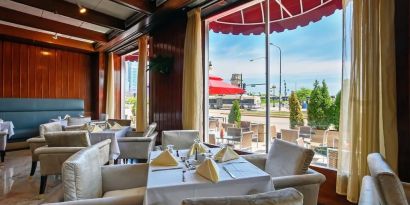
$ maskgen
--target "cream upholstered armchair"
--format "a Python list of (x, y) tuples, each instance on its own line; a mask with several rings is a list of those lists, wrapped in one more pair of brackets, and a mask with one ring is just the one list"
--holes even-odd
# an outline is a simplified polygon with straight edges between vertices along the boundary
[(141, 164), (106, 166), (101, 166), (98, 162), (99, 155), (98, 148), (93, 145), (78, 152), (65, 161), (62, 168), (62, 175), (64, 195), (64, 202), (57, 204), (76, 205), (80, 205), (91, 204), (95, 205), (99, 204), (134, 205), (139, 205), (143, 203), (146, 187), (148, 171), (148, 164)]
[[(72, 155), (82, 149), (91, 145), (90, 143), (89, 136), (87, 131), (66, 131), (64, 132), (50, 132), (45, 134), (46, 146), (40, 147), (35, 150), (35, 154), (39, 157), (41, 178), (40, 189), (39, 194), (43, 194), (45, 190), (47, 181), (47, 176), (52, 175), (60, 175), (63, 162), (67, 159)], [(101, 153), (97, 163), (101, 164), (105, 164), (108, 162), (109, 150), (109, 146), (112, 140), (106, 140), (101, 142), (96, 144), (96, 145)]]
[(372, 205), (377, 204), (384, 205), (388, 205), (392, 204), (397, 205), (410, 205), (410, 183), (401, 182), (397, 175), (394, 173), (390, 167), (385, 161), (381, 154), (377, 153), (373, 153), (368, 155), (367, 159), (370, 172), (371, 176), (366, 176), (363, 178), (359, 202), (358, 205)]
[(272, 179), (275, 189), (280, 189), (292, 187), (296, 189), (302, 193), (304, 197), (303, 204), (306, 205), (316, 205), (320, 186), (326, 179), (325, 176), (308, 168), (313, 157), (314, 153), (311, 149), (304, 148), (292, 143), (276, 139), (273, 143), (267, 155), (244, 155), (243, 157), (261, 169), (264, 170), (272, 176)]
[(139, 132), (131, 131), (126, 134), (126, 137), (147, 137), (151, 135), (155, 130), (157, 126), (157, 123), (156, 122), (152, 122), (145, 130), (144, 132)]
[(91, 117), (68, 117), (67, 120), (67, 126), (83, 125), (87, 123), (90, 123), (91, 121)]
[(41, 124), (39, 127), (39, 136), (37, 137), (31, 138), (27, 140), (31, 153), (32, 159), (32, 163), (31, 167), (30, 176), (33, 176), (35, 172), (37, 165), (38, 159), (39, 161), (38, 155), (35, 154), (35, 150), (40, 147), (42, 147), (46, 145), (44, 134), (48, 133), (49, 132), (58, 132), (63, 131), (63, 128), (60, 122), (49, 122), (51, 123)]
[(197, 130), (173, 130), (169, 131), (163, 131), (162, 134), (162, 146), (164, 150), (168, 145), (174, 145), (174, 149), (178, 150), (185, 149), (189, 149), (195, 142), (195, 140), (199, 139), (199, 131)]
[(250, 195), (238, 196), (216, 197), (187, 199), (183, 200), (182, 205), (234, 205), (248, 205), (256, 204), (261, 204), (284, 205), (303, 205), (303, 196), (300, 192), (293, 188), (286, 188), (286, 189)]
[(152, 134), (147, 137), (127, 137), (119, 138), (117, 139), (120, 150), (120, 154), (118, 158), (119, 159), (135, 159), (142, 162), (146, 162), (148, 158), (150, 153), (153, 149), (155, 145), (156, 139), (156, 138), (158, 134), (157, 132), (153, 132)]

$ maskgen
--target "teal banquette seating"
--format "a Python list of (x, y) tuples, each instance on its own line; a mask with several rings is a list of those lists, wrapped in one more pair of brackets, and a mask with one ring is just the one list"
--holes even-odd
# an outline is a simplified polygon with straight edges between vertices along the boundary
[(6, 121), (12, 121), (14, 125), (14, 130), (15, 134), (7, 141), (11, 142), (24, 141), (29, 138), (34, 137), (39, 135), (39, 125), (49, 122), (50, 120), (59, 116), (63, 117), (67, 114), (71, 116), (78, 116), (84, 114), (84, 101), (81, 99), (48, 99), (26, 98), (0, 98), (0, 118)]

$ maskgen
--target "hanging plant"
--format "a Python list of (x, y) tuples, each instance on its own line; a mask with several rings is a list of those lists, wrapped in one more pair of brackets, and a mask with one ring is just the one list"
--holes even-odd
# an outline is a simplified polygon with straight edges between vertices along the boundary
[(149, 65), (147, 70), (150, 71), (158, 72), (158, 73), (166, 75), (170, 73), (172, 69), (174, 60), (172, 57), (168, 57), (159, 55), (150, 59)]

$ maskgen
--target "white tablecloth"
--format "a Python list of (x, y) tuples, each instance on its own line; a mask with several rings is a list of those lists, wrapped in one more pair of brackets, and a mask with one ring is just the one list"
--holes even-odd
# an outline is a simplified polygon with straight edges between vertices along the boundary
[(110, 152), (109, 160), (113, 160), (117, 159), (120, 154), (119, 144), (118, 146), (117, 138), (125, 137), (127, 132), (131, 131), (131, 127), (127, 126), (126, 126), (121, 129), (115, 130), (105, 130), (101, 132), (90, 133), (90, 140), (91, 144), (95, 144), (99, 142), (103, 141), (107, 139), (111, 139)]
[[(239, 159), (223, 163), (218, 163), (220, 180), (218, 183), (213, 183), (206, 179), (196, 174), (194, 170), (188, 171), (185, 174), (185, 182), (182, 182), (182, 169), (168, 170), (152, 172), (154, 171), (151, 171), (163, 167), (150, 166), (148, 176), (147, 188), (144, 203), (144, 205), (158, 205), (162, 204), (173, 205), (180, 205), (183, 199), (189, 198), (202, 197), (234, 196), (265, 192), (274, 190), (270, 175), (266, 173), (244, 159)], [(233, 179), (221, 166), (225, 166), (237, 179)], [(154, 159), (161, 151), (153, 151), (151, 155), (150, 159)], [(180, 151), (181, 156), (185, 156), (187, 151)], [(210, 149), (215, 153), (218, 149)], [(233, 162), (246, 162), (244, 163), (231, 163)], [(179, 166), (184, 166), (181, 161)]]
[(0, 123), (0, 130), (8, 130), (8, 136), (9, 138), (14, 135), (14, 126), (12, 122), (10, 121), (4, 121)]

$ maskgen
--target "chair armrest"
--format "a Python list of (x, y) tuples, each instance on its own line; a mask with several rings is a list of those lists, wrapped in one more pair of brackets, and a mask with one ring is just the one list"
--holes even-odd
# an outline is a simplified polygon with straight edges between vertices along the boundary
[(266, 154), (252, 154), (250, 155), (242, 155), (242, 157), (254, 165), (263, 170), (265, 170), (265, 166), (267, 157)]
[(103, 198), (87, 199), (83, 200), (71, 201), (55, 203), (48, 203), (44, 205), (114, 205), (112, 204), (119, 205), (132, 205), (139, 204), (140, 202), (140, 197), (138, 196), (121, 196), (117, 197), (111, 197)]
[(151, 138), (147, 137), (124, 137), (123, 138), (119, 138), (116, 140), (120, 143), (121, 142), (151, 142), (152, 140)]
[(402, 185), (407, 198), (407, 200), (410, 204), (410, 183), (402, 182)]
[(26, 142), (30, 144), (31, 143), (45, 143), (45, 138), (39, 137), (33, 137), (26, 140)]
[(41, 147), (37, 149), (36, 148), (35, 153), (36, 155), (47, 154), (56, 154), (69, 153), (73, 153), (73, 154), (85, 148), (86, 147)]
[(149, 164), (144, 163), (139, 164), (122, 165), (108, 166), (102, 166), (101, 169), (102, 176), (103, 192), (107, 192), (107, 191), (127, 189), (141, 187), (145, 187), (147, 183), (148, 169)]
[(303, 185), (322, 184), (326, 179), (326, 177), (322, 174), (310, 169), (309, 169), (306, 174), (299, 175), (295, 175), (276, 177), (272, 177), (272, 181), (276, 189), (280, 189), (290, 187), (305, 186)]
[(144, 133), (142, 132), (138, 132), (130, 131), (126, 133), (126, 137), (142, 137)]
[(364, 176), (362, 180), (361, 190), (360, 192), (360, 196), (358, 204), (363, 205), (369, 205), (380, 204), (380, 202), (378, 200), (378, 195), (377, 197), (374, 193), (375, 190), (374, 189), (376, 186), (372, 177), (370, 176)]

